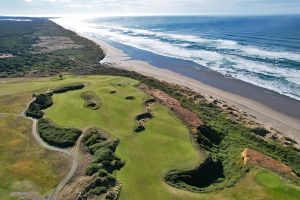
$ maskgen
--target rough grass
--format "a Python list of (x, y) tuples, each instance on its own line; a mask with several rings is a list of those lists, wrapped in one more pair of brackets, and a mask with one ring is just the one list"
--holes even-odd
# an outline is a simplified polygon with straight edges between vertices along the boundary
[[(137, 134), (133, 132), (135, 116), (143, 111), (143, 99), (148, 98), (143, 93), (133, 86), (138, 82), (127, 78), (100, 76), (90, 76), (86, 78), (90, 84), (81, 91), (76, 91), (65, 94), (54, 96), (54, 106), (50, 108), (46, 111), (46, 116), (61, 125), (73, 127), (82, 128), (93, 126), (97, 126), (101, 128), (115, 136), (119, 137), (121, 141), (116, 153), (121, 159), (126, 161), (126, 165), (117, 174), (117, 178), (123, 185), (120, 199), (185, 199), (252, 199), (255, 193), (257, 199), (272, 199), (274, 194), (269, 192), (267, 187), (256, 183), (253, 173), (249, 174), (237, 183), (237, 185), (231, 188), (204, 194), (196, 194), (170, 187), (163, 180), (163, 176), (169, 169), (183, 168), (187, 169), (196, 165), (201, 159), (198, 154), (193, 148), (190, 142), (187, 128), (166, 108), (158, 104), (151, 105), (151, 109), (156, 117), (148, 122), (145, 134)], [(96, 94), (101, 97), (103, 105), (96, 111), (83, 108), (80, 94), (85, 91), (92, 91)], [(125, 97), (135, 95), (135, 101), (127, 101)], [(118, 91), (112, 96), (109, 91)], [(78, 80), (84, 80), (85, 78), (81, 78)]]
[[(80, 91), (75, 91), (64, 94), (53, 96), (54, 105), (46, 111), (46, 117), (61, 125), (65, 126), (81, 128), (96, 126), (100, 127), (111, 134), (120, 138), (121, 142), (117, 149), (117, 154), (121, 159), (126, 161), (126, 165), (117, 174), (117, 178), (123, 185), (120, 199), (173, 199), (177, 196), (165, 189), (166, 185), (163, 180), (163, 175), (167, 170), (178, 167), (182, 168), (195, 166), (199, 161), (199, 155), (193, 148), (190, 142), (188, 130), (168, 109), (159, 105), (153, 105), (152, 110), (156, 117), (151, 120), (147, 123), (147, 129), (143, 135), (136, 134), (133, 130), (136, 124), (135, 117), (145, 110), (143, 101), (146, 97), (146, 95), (133, 86), (138, 82), (130, 79), (117, 77), (103, 81), (103, 78), (87, 77), (90, 83), (90, 85)], [(101, 96), (102, 106), (97, 110), (85, 109), (82, 105), (80, 94), (85, 91), (93, 91), (97, 96)], [(126, 101), (125, 97), (135, 95), (135, 101)], [(111, 95), (109, 91), (117, 91), (116, 95)], [(141, 188), (141, 183), (145, 186)], [(153, 194), (147, 196), (144, 194)]]
[[(116, 153), (121, 159), (126, 161), (126, 165), (117, 174), (118, 180), (123, 183), (123, 188), (121, 194), (120, 199), (138, 200), (143, 199), (147, 200), (176, 199), (230, 200), (234, 199), (239, 200), (255, 199), (259, 200), (280, 199), (282, 193), (272, 190), (267, 186), (257, 181), (256, 175), (253, 170), (249, 173), (233, 187), (211, 193), (197, 194), (174, 188), (166, 184), (163, 179), (163, 175), (171, 169), (176, 169), (191, 168), (200, 162), (201, 158), (191, 145), (188, 133), (188, 129), (166, 108), (158, 104), (151, 105), (151, 109), (156, 116), (147, 123), (146, 134), (136, 134), (133, 130), (136, 124), (135, 117), (144, 111), (144, 105), (143, 100), (149, 98), (143, 93), (133, 86), (139, 82), (131, 79), (109, 76), (96, 76), (74, 77), (70, 76), (60, 80), (56, 78), (44, 80), (34, 80), (24, 83), (4, 83), (8, 88), (0, 86), (0, 98), (6, 92), (16, 94), (20, 93), (20, 87), (24, 86), (24, 91), (45, 91), (49, 88), (53, 88), (72, 83), (85, 82), (89, 83), (87, 87), (79, 91), (74, 91), (53, 96), (54, 105), (46, 110), (46, 116), (58, 124), (65, 127), (85, 128), (93, 126), (99, 127), (113, 135), (118, 137), (121, 141)], [(82, 106), (84, 102), (80, 97), (80, 94), (86, 91), (93, 91), (97, 96), (101, 96), (102, 106), (96, 110), (87, 109)], [(9, 144), (20, 144), (18, 139), (14, 137), (13, 139), (9, 140)], [(31, 166), (30, 162), (24, 162), (27, 168), (21, 173), (27, 173)], [(134, 96), (136, 100), (132, 101), (124, 100), (128, 96)], [(32, 183), (27, 181), (23, 186), (31, 187)], [(1, 186), (0, 193), (4, 191), (8, 190), (7, 187)], [(117, 91), (114, 95), (109, 94), (112, 91)], [(24, 166), (17, 163), (14, 167)], [(14, 162), (6, 166), (13, 166)], [(34, 155), (29, 158), (37, 157)]]
[(10, 116), (6, 115), (0, 115), (0, 137), (1, 135), (0, 147), (0, 199), (7, 200), (15, 198), (10, 197), (10, 193), (16, 191), (32, 191), (44, 194), (53, 189), (66, 173), (66, 167), (61, 167), (67, 164), (64, 157), (52, 152), (45, 150), (37, 144), (31, 134), (31, 122), (21, 117)]
[(38, 120), (38, 132), (43, 140), (47, 143), (53, 146), (56, 146), (61, 148), (65, 148), (74, 146), (77, 140), (81, 134), (81, 130), (72, 128), (59, 127), (51, 121), (43, 118)]

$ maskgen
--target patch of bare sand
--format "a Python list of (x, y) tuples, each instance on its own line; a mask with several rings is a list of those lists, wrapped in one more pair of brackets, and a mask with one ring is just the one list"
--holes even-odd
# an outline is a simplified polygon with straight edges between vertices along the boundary
[(260, 166), (264, 168), (269, 169), (278, 173), (283, 174), (289, 175), (296, 176), (296, 175), (293, 171), (289, 166), (284, 164), (279, 161), (274, 159), (269, 156), (265, 155), (264, 154), (254, 150), (247, 148), (241, 153), (244, 163), (244, 165), (252, 164)]
[[(300, 143), (300, 119), (292, 117), (274, 110), (263, 104), (248, 98), (243, 97), (235, 94), (218, 89), (191, 78), (179, 74), (172, 71), (155, 67), (146, 62), (138, 60), (133, 60), (121, 50), (111, 46), (105, 42), (97, 39), (91, 39), (96, 43), (104, 50), (106, 56), (102, 63), (112, 67), (133, 71), (137, 72), (146, 76), (152, 77), (169, 83), (181, 85), (191, 89), (194, 91), (199, 93), (207, 98), (212, 97), (215, 99), (220, 99), (227, 103), (229, 106), (233, 106), (246, 113), (250, 116), (254, 116), (256, 122), (263, 124), (266, 128), (270, 129), (274, 128), (291, 138)], [(88, 37), (86, 38), (90, 39), (92, 38)]]
[(75, 43), (69, 37), (61, 36), (40, 36), (39, 39), (39, 43), (34, 45), (34, 47), (38, 48), (40, 52), (47, 52), (47, 53), (59, 50), (68, 49), (74, 49), (81, 48), (82, 46)]
[(5, 53), (0, 53), (0, 59), (5, 58), (9, 58), (14, 57), (14, 55)]

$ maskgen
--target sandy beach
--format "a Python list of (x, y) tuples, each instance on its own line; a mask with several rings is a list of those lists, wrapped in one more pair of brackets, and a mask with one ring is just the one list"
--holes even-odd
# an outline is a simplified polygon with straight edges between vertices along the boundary
[(241, 111), (247, 112), (248, 115), (254, 116), (255, 121), (262, 124), (268, 128), (274, 128), (291, 138), (295, 140), (299, 143), (300, 141), (300, 120), (298, 117), (290, 116), (284, 113), (275, 110), (257, 101), (232, 93), (210, 86), (199, 81), (182, 75), (169, 70), (156, 67), (144, 61), (131, 59), (130, 57), (121, 50), (112, 46), (106, 42), (98, 39), (87, 36), (84, 36), (98, 44), (99, 44), (104, 51), (106, 56), (101, 62), (114, 67), (133, 71), (171, 83), (173, 83), (185, 86), (207, 97), (212, 97), (216, 99), (220, 99), (224, 101), (228, 104), (237, 108)]

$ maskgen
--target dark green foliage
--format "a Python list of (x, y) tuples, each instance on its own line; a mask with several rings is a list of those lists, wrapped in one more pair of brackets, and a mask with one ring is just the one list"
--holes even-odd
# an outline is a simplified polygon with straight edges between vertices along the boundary
[(96, 128), (92, 128), (87, 131), (87, 133), (82, 140), (83, 144), (88, 148), (90, 153), (94, 156), (91, 164), (86, 168), (85, 174), (91, 176), (95, 174), (97, 175), (96, 177), (87, 189), (86, 193), (90, 193), (95, 195), (99, 195), (103, 194), (107, 192), (106, 199), (115, 199), (118, 195), (117, 193), (110, 190), (112, 188), (116, 186), (118, 182), (114, 175), (110, 174), (117, 170), (121, 169), (125, 164), (125, 162), (115, 155), (115, 149), (119, 143), (119, 139), (110, 137), (108, 134)]
[(220, 160), (216, 160), (216, 161), (209, 157), (199, 166), (194, 169), (190, 170), (182, 171), (176, 171), (170, 172), (165, 176), (165, 180), (169, 183), (176, 186), (187, 184), (187, 186), (191, 186), (196, 188), (196, 190), (210, 186), (212, 184), (216, 183), (224, 178), (223, 169), (223, 168), (222, 164)]
[(91, 194), (98, 195), (104, 194), (107, 190), (107, 188), (103, 186), (100, 186), (96, 187), (92, 189), (89, 191)]
[(116, 148), (119, 143), (119, 139), (115, 138), (117, 139), (112, 139), (91, 145), (87, 148), (89, 148), (89, 152), (92, 154), (96, 153), (94, 152), (101, 148), (107, 148), (113, 150), (111, 151), (115, 151)]
[(154, 118), (153, 117), (153, 115), (149, 112), (145, 112), (147, 113), (143, 113), (137, 116), (136, 115), (136, 120), (140, 121), (141, 120), (146, 120)]
[[(123, 76), (135, 79), (151, 87), (159, 89), (180, 101), (182, 106), (194, 112), (212, 129), (222, 138), (219, 144), (213, 144), (210, 140), (200, 133), (198, 133), (195, 139), (199, 142), (200, 147), (208, 153), (212, 155), (214, 159), (220, 160), (223, 166), (225, 179), (222, 182), (215, 185), (213, 189), (220, 189), (233, 186), (249, 169), (243, 165), (240, 155), (245, 148), (251, 148), (279, 160), (288, 165), (291, 166), (295, 173), (300, 174), (300, 157), (299, 150), (290, 146), (288, 147), (283, 147), (282, 145), (275, 142), (267, 142), (252, 133), (250, 129), (232, 119), (228, 114), (214, 104), (208, 102), (202, 98), (200, 102), (195, 102), (193, 98), (187, 98), (186, 93), (192, 94), (196, 97), (198, 94), (164, 82), (133, 72), (114, 68), (102, 67), (95, 69), (89, 69), (83, 72), (73, 71), (78, 74), (95, 74), (110, 75)], [(212, 191), (212, 189), (208, 186), (205, 191)], [(178, 92), (183, 93), (180, 96)], [(185, 186), (186, 189), (189, 189)]]
[(50, 120), (44, 119), (43, 118), (38, 121), (38, 132), (43, 140), (49, 144), (55, 146), (63, 148), (74, 146), (78, 138), (81, 134), (81, 130), (76, 129), (72, 128), (62, 128), (57, 126), (52, 122)]
[[(19, 76), (31, 71), (34, 71), (38, 73), (56, 74), (62, 71), (67, 71), (71, 69), (87, 68), (99, 65), (99, 61), (104, 58), (104, 53), (98, 45), (87, 39), (82, 37), (71, 31), (64, 29), (50, 20), (43, 18), (31, 18), (32, 22), (16, 21), (0, 21), (0, 45), (1, 53), (9, 53), (15, 56), (15, 57), (4, 59), (0, 59), (0, 77), (15, 76)], [(33, 46), (39, 42), (39, 36), (61, 36), (68, 37), (75, 43), (81, 46), (82, 48), (57, 50), (53, 52), (40, 52), (38, 47)]]
[(89, 165), (86, 169), (85, 174), (89, 176), (90, 176), (96, 173), (97, 171), (98, 173), (99, 167), (100, 169), (99, 164), (95, 163), (93, 163)]
[[(220, 144), (222, 138), (221, 134), (218, 133), (213, 129), (209, 126), (205, 125), (198, 127), (198, 131), (202, 134), (200, 135), (204, 136), (210, 143), (218, 145)], [(199, 141), (197, 142), (201, 143), (201, 139), (204, 139), (202, 138), (197, 140)]]
[(260, 137), (264, 137), (269, 133), (271, 133), (269, 131), (262, 127), (256, 127), (258, 128), (254, 128), (250, 131), (257, 135), (262, 136)]
[(60, 87), (53, 90), (53, 93), (64, 93), (70, 91), (82, 89), (84, 86), (84, 84), (82, 84), (78, 83), (80, 84), (76, 84)]
[(107, 175), (109, 173), (104, 169), (100, 169), (98, 172), (98, 176), (101, 177), (103, 177)]
[(106, 161), (112, 161), (114, 158), (114, 152), (108, 148), (103, 147), (101, 148), (96, 151), (95, 152), (93, 156), (94, 156), (93, 158), (93, 162), (96, 163), (100, 163)]
[(151, 104), (156, 102), (156, 99), (152, 98), (150, 99), (145, 100), (144, 104), (147, 106)]
[[(282, 145), (275, 142), (267, 142), (253, 134), (251, 129), (250, 129), (230, 118), (228, 114), (214, 104), (208, 102), (201, 97), (201, 101), (194, 102), (195, 98), (187, 98), (186, 92), (195, 96), (200, 96), (193, 92), (156, 80), (152, 78), (146, 77), (137, 73), (113, 68), (102, 67), (102, 68), (93, 69), (92, 71), (85, 71), (84, 74), (98, 74), (109, 75), (126, 76), (138, 80), (147, 85), (161, 90), (180, 101), (184, 107), (194, 112), (205, 122), (207, 127), (202, 129), (203, 135), (200, 130), (195, 138), (198, 142), (200, 147), (213, 157), (215, 160), (219, 160), (222, 162), (224, 175), (224, 179), (220, 179), (221, 181), (205, 188), (202, 188), (198, 191), (210, 191), (232, 186), (250, 170), (243, 165), (240, 155), (245, 148), (251, 148), (261, 152), (287, 164), (292, 167), (295, 172), (300, 176), (300, 155), (298, 150), (292, 147), (283, 147)], [(190, 189), (186, 184), (180, 188)], [(194, 186), (192, 191), (197, 191)]]
[(89, 185), (87, 187), (85, 192), (96, 195), (100, 195), (106, 193), (108, 190), (117, 185), (117, 181), (115, 177), (111, 174), (107, 174), (106, 176), (102, 177), (97, 177), (91, 181)]
[(139, 124), (134, 130), (136, 133), (141, 132), (145, 130), (145, 126), (143, 124)]
[(135, 100), (135, 97), (133, 96), (128, 96), (124, 98), (127, 100)]
[(94, 128), (90, 129), (82, 141), (87, 147), (88, 148), (90, 153), (93, 155), (93, 159), (92, 163), (88, 168), (86, 174), (91, 175), (101, 170), (105, 170), (107, 172), (112, 173), (113, 171), (121, 169), (125, 164), (125, 162), (115, 155), (115, 150), (117, 146), (119, 143), (119, 139), (115, 138), (111, 138), (107, 133), (103, 133), (101, 130)]
[(196, 113), (201, 119), (205, 121), (206, 126), (200, 127), (195, 138), (201, 149), (206, 150), (207, 154), (211, 155), (216, 160), (218, 160), (222, 163), (224, 178), (217, 182), (204, 188), (197, 188), (186, 181), (184, 185), (178, 184), (175, 186), (199, 192), (206, 192), (233, 186), (249, 169), (243, 165), (240, 155), (245, 148), (252, 148), (287, 164), (292, 167), (294, 171), (298, 174), (300, 173), (300, 154), (294, 149), (290, 147), (285, 147), (275, 142), (268, 142), (253, 134), (253, 130), (246, 127), (242, 124), (238, 123), (230, 118), (227, 113), (218, 107), (205, 101), (201, 101), (200, 103), (194, 103), (193, 99), (186, 98), (186, 95), (178, 95), (178, 90), (184, 94), (186, 91), (176, 88), (168, 84), (143, 78), (142, 81), (165, 92), (171, 96), (178, 99), (184, 107)]
[(53, 102), (51, 97), (52, 95), (52, 93), (48, 93), (44, 94), (40, 94), (36, 96), (34, 101), (31, 103), (30, 104), (28, 108), (25, 113), (27, 117), (30, 117), (38, 119), (42, 118), (44, 113), (43, 112), (42, 110), (47, 108), (51, 106), (52, 106)]

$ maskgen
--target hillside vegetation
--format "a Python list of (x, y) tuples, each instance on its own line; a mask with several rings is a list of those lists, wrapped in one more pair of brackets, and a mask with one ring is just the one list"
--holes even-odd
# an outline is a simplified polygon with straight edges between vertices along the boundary
[[(0, 76), (5, 77), (19, 76), (25, 74), (59, 74), (59, 72), (71, 72), (80, 76), (69, 76), (5, 81), (0, 86), (0, 109), (7, 111), (24, 108), (28, 101), (22, 102), (21, 94), (36, 94), (25, 115), (40, 119), (37, 127), (42, 138), (50, 144), (61, 147), (69, 147), (74, 145), (82, 130), (92, 127), (100, 128), (98, 132), (91, 132), (83, 139), (83, 143), (91, 158), (84, 172), (94, 180), (83, 194), (100, 195), (123, 184), (119, 199), (143, 200), (175, 200), (183, 199), (187, 200), (200, 199), (206, 200), (253, 199), (254, 194), (258, 200), (273, 199), (277, 200), (286, 199), (300, 199), (299, 179), (285, 174), (277, 174), (267, 170), (263, 170), (258, 166), (244, 166), (240, 153), (247, 147), (265, 154), (290, 166), (296, 174), (300, 176), (300, 151), (291, 145), (283, 146), (276, 140), (271, 140), (264, 137), (268, 133), (261, 127), (249, 127), (220, 107), (214, 102), (209, 101), (202, 96), (186, 88), (169, 84), (131, 72), (102, 66), (97, 62), (103, 58), (103, 52), (98, 46), (70, 31), (65, 30), (46, 19), (32, 19), (32, 22), (12, 22), (0, 21), (0, 46), (2, 51), (14, 55), (9, 58), (0, 59)], [(40, 176), (35, 176), (32, 170), (33, 165), (26, 164), (26, 173), (18, 175), (18, 180), (1, 185), (0, 192), (7, 196), (11, 192), (16, 190), (17, 181), (28, 180), (33, 187), (23, 189), (27, 184), (21, 184), (22, 191), (36, 191), (45, 193), (54, 187), (60, 177), (56, 175), (58, 160), (46, 156), (44, 162), (34, 166), (38, 172), (43, 170), (43, 176), (49, 175), (49, 185), (42, 181)], [(152, 98), (137, 87), (141, 83), (160, 90), (178, 101), (181, 106), (200, 118), (203, 123), (197, 130), (193, 129), (187, 119), (180, 119), (183, 115), (176, 115), (174, 110), (163, 105), (158, 101), (147, 102)], [(39, 159), (41, 154), (29, 154), (31, 149), (28, 145), (19, 149), (15, 146), (18, 151), (25, 151), (27, 160), (32, 157)], [(2, 156), (6, 163), (13, 164), (7, 160), (11, 154), (6, 152), (8, 144), (2, 140), (1, 146)], [(8, 166), (1, 168), (1, 174), (8, 174), (2, 178), (9, 181), (13, 170)], [(2, 124), (3, 134), (10, 131), (12, 122)], [(8, 101), (17, 100), (17, 108), (7, 107)], [(17, 172), (22, 172), (24, 161), (16, 165)], [(60, 40), (63, 45), (65, 40), (73, 42), (70, 46), (59, 45)], [(46, 47), (50, 43), (58, 45), (58, 49)], [(142, 132), (136, 131), (139, 125), (143, 125)], [(89, 74), (102, 74), (99, 76), (86, 76)], [(20, 141), (28, 141), (22, 135)], [(15, 130), (17, 135), (23, 131)], [(27, 129), (31, 126), (24, 124)], [(41, 188), (36, 187), (40, 182)], [(107, 142), (114, 138), (114, 142)]]
[[(45, 74), (55, 74), (61, 71), (65, 71), (76, 68), (90, 67), (98, 64), (98, 61), (102, 59), (104, 55), (101, 49), (91, 41), (79, 36), (75, 33), (62, 28), (46, 18), (31, 18), (29, 22), (19, 21), (0, 21), (0, 45), (1, 53), (12, 54), (11, 58), (0, 59), (0, 77), (18, 76), (30, 73)], [(44, 50), (48, 48), (59, 45), (60, 43), (61, 47), (57, 49)], [(48, 37), (48, 42), (43, 40)], [(68, 45), (71, 41), (74, 45)]]

